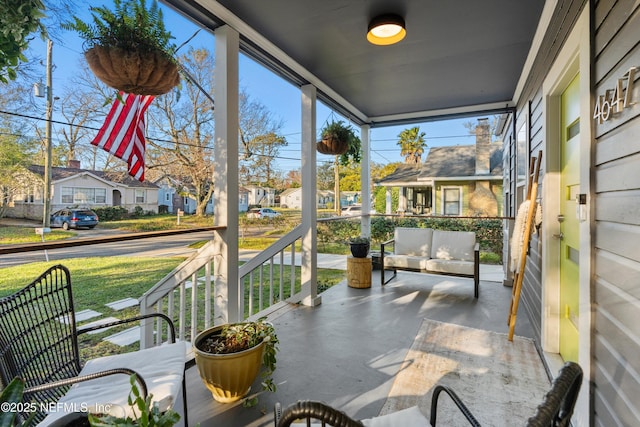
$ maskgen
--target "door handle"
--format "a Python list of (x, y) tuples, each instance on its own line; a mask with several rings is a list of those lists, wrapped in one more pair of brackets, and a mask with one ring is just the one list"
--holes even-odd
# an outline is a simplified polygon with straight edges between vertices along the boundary
[(563, 240), (564, 235), (563, 234), (561, 231), (559, 234), (553, 234), (552, 237), (560, 240)]

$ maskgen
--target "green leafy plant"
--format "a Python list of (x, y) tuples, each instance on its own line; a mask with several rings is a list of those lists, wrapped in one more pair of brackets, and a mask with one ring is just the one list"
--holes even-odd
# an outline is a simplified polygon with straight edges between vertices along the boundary
[(136, 418), (126, 417), (116, 417), (109, 415), (101, 415), (89, 414), (89, 422), (91, 426), (96, 427), (121, 426), (153, 427), (169, 427), (175, 425), (180, 419), (180, 415), (176, 412), (170, 409), (163, 413), (159, 409), (156, 403), (152, 403), (152, 395), (150, 394), (144, 399), (141, 395), (136, 384), (136, 375), (130, 376), (131, 391), (128, 397), (128, 403), (132, 408)]
[(0, 3), (2, 11), (0, 14), (0, 82), (7, 83), (11, 80), (15, 80), (17, 76), (17, 70), (20, 62), (27, 62), (27, 59), (22, 52), (27, 48), (30, 41), (29, 35), (35, 32), (39, 32), (43, 39), (46, 35), (46, 30), (40, 19), (45, 17), (44, 11), (45, 9), (44, 3), (40, 0), (2, 0)]
[(276, 358), (279, 342), (273, 325), (262, 318), (257, 321), (227, 325), (222, 329), (220, 333), (207, 338), (201, 343), (201, 350), (214, 354), (225, 354), (238, 352), (249, 349), (258, 345), (264, 341), (265, 345), (262, 362), (263, 368), (261, 375), (263, 379), (262, 384), (263, 390), (274, 392), (276, 391), (276, 385), (273, 380), (272, 375), (276, 368)]
[(346, 141), (350, 143), (355, 139), (359, 139), (356, 135), (353, 129), (350, 125), (346, 125), (343, 121), (339, 120), (337, 121), (332, 121), (324, 126), (321, 131), (321, 135), (322, 139), (335, 138), (342, 141)]
[(356, 237), (350, 238), (349, 243), (352, 244), (370, 244), (370, 238), (365, 236), (358, 236)]
[(357, 164), (360, 160), (361, 140), (356, 134), (352, 127), (339, 120), (333, 120), (325, 124), (321, 130), (321, 141), (317, 144), (318, 151), (324, 154), (335, 154), (340, 156), (340, 161), (345, 166), (351, 158)]
[(0, 426), (29, 426), (33, 424), (35, 425), (34, 420), (37, 412), (32, 412), (28, 418), (21, 424), (16, 423), (17, 411), (12, 409), (11, 405), (16, 405), (22, 402), (25, 384), (23, 379), (15, 377), (2, 391), (0, 395), (0, 403), (3, 409), (0, 413)]
[(92, 13), (92, 23), (87, 23), (74, 16), (73, 21), (62, 24), (63, 29), (75, 31), (85, 40), (87, 49), (97, 46), (110, 47), (115, 47), (128, 51), (136, 50), (145, 52), (160, 51), (169, 59), (173, 60), (173, 54), (177, 48), (170, 42), (174, 37), (165, 28), (162, 11), (158, 7), (156, 0), (152, 0), (151, 6), (147, 9), (145, 0), (114, 0), (114, 12), (104, 6), (89, 8)]

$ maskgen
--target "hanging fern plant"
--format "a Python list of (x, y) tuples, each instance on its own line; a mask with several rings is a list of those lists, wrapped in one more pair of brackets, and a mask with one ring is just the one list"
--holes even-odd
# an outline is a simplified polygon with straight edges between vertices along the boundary
[(317, 151), (323, 154), (338, 155), (343, 155), (349, 151), (351, 147), (356, 146), (358, 151), (360, 150), (360, 140), (356, 135), (352, 127), (339, 120), (333, 120), (324, 126), (321, 131), (321, 140), (317, 142)]
[(85, 41), (85, 57), (94, 74), (108, 85), (124, 92), (145, 95), (158, 95), (166, 93), (179, 83), (178, 67), (173, 55), (176, 49), (175, 45), (171, 43), (173, 36), (165, 28), (162, 11), (154, 0), (148, 9), (145, 0), (114, 0), (114, 11), (104, 7), (89, 7), (92, 14), (92, 23), (87, 23), (74, 16), (73, 21), (61, 25), (64, 29), (76, 31)]

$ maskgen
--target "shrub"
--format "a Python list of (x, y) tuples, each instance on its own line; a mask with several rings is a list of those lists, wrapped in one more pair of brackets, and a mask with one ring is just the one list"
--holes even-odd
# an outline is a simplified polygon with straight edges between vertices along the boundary
[[(395, 217), (391, 218), (375, 217), (371, 219), (371, 242), (380, 243), (392, 239), (395, 227), (430, 228), (440, 230), (463, 231), (472, 231), (476, 233), (476, 237), (482, 251), (493, 252), (501, 257), (503, 248), (503, 234), (502, 221), (498, 219), (478, 219), (429, 217), (411, 217)], [(318, 241), (325, 243), (344, 243), (349, 241), (350, 237), (360, 234), (360, 222), (351, 220), (318, 222), (317, 235)]]
[(98, 216), (100, 221), (115, 221), (125, 219), (128, 215), (128, 211), (124, 207), (120, 206), (113, 206), (109, 207), (105, 207), (91, 208)]

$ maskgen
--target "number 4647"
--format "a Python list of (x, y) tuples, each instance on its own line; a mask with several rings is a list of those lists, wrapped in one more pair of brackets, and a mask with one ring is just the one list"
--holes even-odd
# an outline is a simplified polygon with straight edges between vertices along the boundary
[[(606, 90), (605, 95), (599, 95), (595, 107), (593, 117), (601, 123), (605, 122), (611, 117), (612, 113), (619, 113), (625, 108), (630, 107), (633, 103), (632, 99), (634, 82), (635, 78), (636, 67), (632, 67), (623, 77), (618, 79), (615, 88)], [(624, 83), (625, 79), (627, 82), (626, 88), (624, 88)]]

